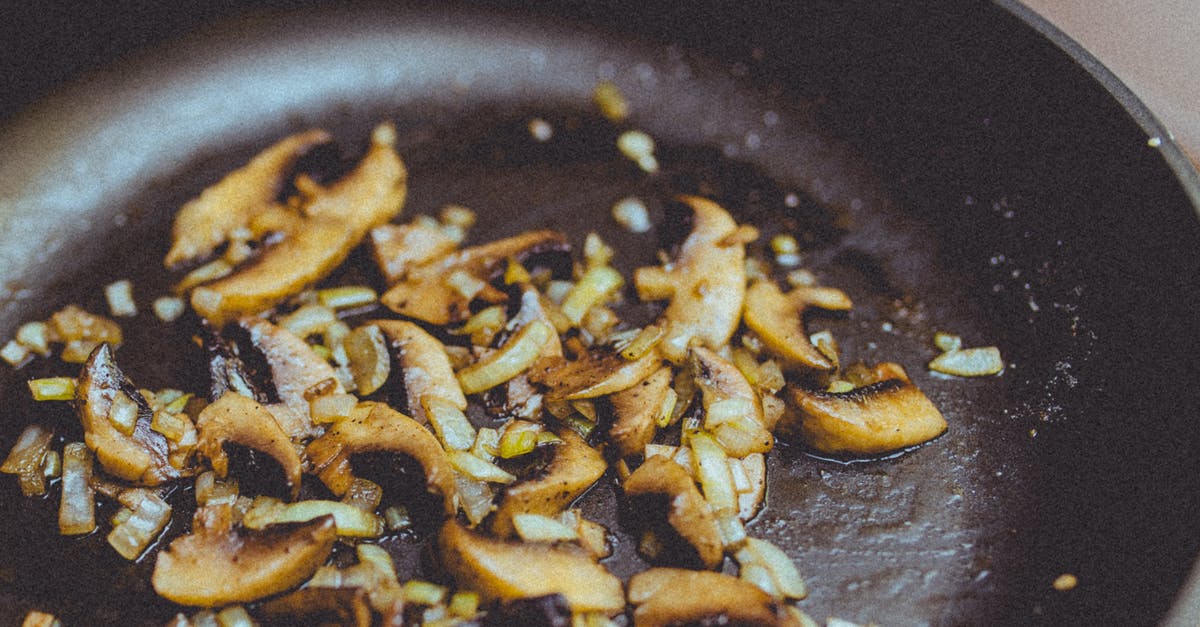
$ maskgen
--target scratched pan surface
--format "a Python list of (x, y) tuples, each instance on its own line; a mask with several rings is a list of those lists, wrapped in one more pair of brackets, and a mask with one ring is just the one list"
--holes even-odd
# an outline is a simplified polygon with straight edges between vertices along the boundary
[[(100, 285), (133, 276), (142, 304), (168, 289), (160, 264), (173, 209), (281, 134), (318, 125), (332, 130), (352, 157), (376, 120), (395, 120), (412, 185), (406, 217), (461, 202), (479, 213), (473, 242), (543, 226), (563, 229), (578, 243), (592, 229), (615, 245), (622, 270), (653, 262), (657, 235), (623, 233), (607, 215), (615, 199), (637, 194), (660, 216), (663, 202), (677, 192), (704, 193), (768, 234), (789, 231), (802, 240), (805, 268), (855, 298), (850, 316), (810, 319), (810, 330), (831, 329), (848, 359), (900, 361), (951, 422), (947, 435), (903, 456), (853, 465), (818, 459), (786, 443), (770, 455), (768, 505), (749, 530), (784, 547), (805, 574), (812, 594), (800, 605), (812, 615), (886, 624), (1152, 624), (1189, 606), (1176, 599), (1200, 547), (1196, 314), (1199, 235), (1194, 205), (1200, 185), (1170, 140), (1147, 144), (1161, 130), (1113, 78), (1019, 7), (976, 4), (950, 7), (852, 8), (821, 2), (743, 7), (707, 3), (681, 8), (616, 3), (537, 5), (520, 15), (499, 3), (461, 7), (213, 8), (170, 19), (163, 32), (184, 31), (212, 17), (222, 19), (87, 75), (9, 120), (0, 139), (0, 337), (72, 300), (101, 310)], [(55, 536), (56, 499), (26, 500), (8, 478), (0, 483), (0, 615), (13, 624), (31, 607), (52, 611), (71, 624), (160, 624), (178, 611), (148, 590), (152, 558), (128, 565), (106, 547), (102, 532), (70, 541)], [(142, 314), (117, 359), (140, 386), (204, 388), (187, 334)], [(0, 448), (7, 450), (23, 424), (38, 419), (71, 436), (70, 411), (27, 401), (23, 380), (74, 369), (48, 360), (0, 377)], [(960, 333), (970, 345), (997, 344), (1009, 365), (1002, 377), (972, 380), (936, 377), (925, 370), (938, 329)], [(617, 550), (607, 565), (622, 578), (644, 567), (623, 531), (610, 477), (583, 499), (584, 509), (613, 529)], [(654, 135), (663, 172), (649, 177), (614, 151), (615, 136), (631, 126)], [(630, 123), (616, 128), (596, 116), (587, 98), (601, 78), (615, 81), (633, 103)], [(385, 538), (405, 574), (432, 577), (415, 538)], [(152, 32), (157, 16), (139, 13), (106, 37)], [(553, 139), (536, 143), (526, 129), (535, 116), (552, 124)], [(1063, 572), (1079, 577), (1075, 590), (1057, 592), (1050, 584)], [(167, 535), (186, 529), (186, 513), (180, 510)]]

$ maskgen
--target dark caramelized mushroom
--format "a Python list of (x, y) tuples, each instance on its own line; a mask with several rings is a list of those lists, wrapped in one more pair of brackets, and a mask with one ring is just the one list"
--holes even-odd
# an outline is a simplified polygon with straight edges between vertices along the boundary
[(554, 516), (562, 512), (577, 498), (587, 491), (605, 472), (607, 465), (602, 455), (571, 429), (563, 428), (556, 431), (563, 443), (549, 447), (552, 456), (547, 465), (534, 476), (520, 480), (505, 489), (491, 522), (491, 529), (500, 536), (510, 536), (514, 534), (513, 515), (526, 513)]
[(654, 568), (634, 575), (629, 582), (629, 602), (634, 605), (633, 618), (635, 627), (653, 627), (683, 625), (719, 625), (799, 627), (799, 622), (765, 592), (749, 582), (722, 573), (669, 568)]
[(753, 387), (733, 363), (704, 347), (696, 347), (692, 349), (694, 379), (702, 392), (702, 400), (705, 413), (704, 427), (712, 432), (727, 453), (733, 457), (740, 458), (753, 453), (765, 453), (774, 446), (774, 438), (766, 426), (761, 402)]
[[(169, 442), (163, 435), (151, 429), (152, 410), (148, 402), (116, 365), (111, 348), (108, 344), (101, 344), (91, 354), (80, 375), (76, 390), (77, 407), (85, 434), (85, 441), (105, 470), (118, 478), (143, 485), (157, 485), (191, 473), (171, 465), (169, 459)], [(117, 413), (129, 412), (129, 433), (122, 432), (116, 425), (127, 421), (114, 417), (114, 403)]]
[(366, 592), (361, 588), (305, 587), (266, 602), (255, 613), (269, 625), (335, 625), (351, 627), (369, 627), (372, 623), (372, 615)]
[(383, 333), (400, 366), (409, 415), (421, 423), (429, 423), (421, 399), (428, 397), (444, 400), (460, 410), (467, 410), (467, 401), (458, 382), (443, 344), (419, 326), (411, 322), (396, 320), (380, 320), (367, 323), (376, 325)]
[[(720, 565), (724, 556), (724, 545), (713, 512), (688, 472), (676, 462), (660, 456), (652, 456), (626, 479), (623, 488), (630, 501), (631, 515), (636, 518), (635, 523), (654, 533), (666, 546), (669, 555), (654, 558), (678, 559), (685, 567), (697, 563), (704, 568), (713, 569)], [(686, 547), (672, 546), (682, 540)]]
[(160, 596), (179, 604), (208, 607), (249, 602), (288, 590), (307, 580), (330, 555), (336, 538), (336, 528), (332, 516), (324, 516), (302, 524), (275, 525), (260, 533), (245, 533), (233, 528), (231, 507), (225, 504), (200, 508), (195, 514), (192, 533), (177, 538), (158, 555), (152, 578), (153, 587)]
[(619, 456), (624, 458), (643, 453), (645, 446), (651, 442), (657, 430), (657, 420), (662, 411), (663, 403), (671, 389), (672, 376), (670, 368), (663, 367), (659, 369), (639, 383), (625, 390), (612, 394), (609, 398), (614, 420), (608, 430), (608, 438), (615, 448)]
[(663, 360), (655, 349), (634, 360), (627, 360), (615, 351), (605, 348), (593, 348), (573, 361), (562, 357), (548, 357), (540, 359), (530, 369), (528, 375), (530, 381), (547, 387), (546, 398), (550, 400), (579, 400), (593, 398), (628, 389), (660, 368)]
[(266, 454), (279, 464), (284, 474), (287, 490), (292, 500), (297, 497), (301, 484), (302, 464), (299, 454), (272, 414), (256, 401), (233, 392), (228, 392), (201, 411), (196, 424), (199, 436), (197, 450), (207, 458), (218, 476), (224, 478), (228, 471), (229, 460), (225, 445), (230, 444), (240, 445)]

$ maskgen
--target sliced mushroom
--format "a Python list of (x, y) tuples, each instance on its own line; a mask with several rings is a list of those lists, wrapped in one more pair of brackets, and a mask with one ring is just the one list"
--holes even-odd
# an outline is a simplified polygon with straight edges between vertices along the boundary
[(597, 347), (586, 352), (574, 360), (568, 360), (563, 357), (550, 357), (541, 359), (528, 371), (530, 381), (547, 387), (546, 398), (550, 400), (580, 400), (594, 398), (628, 389), (644, 379), (661, 367), (662, 358), (657, 350), (651, 350), (637, 359), (627, 360), (611, 348)]
[(429, 423), (421, 399), (428, 397), (444, 400), (460, 410), (467, 410), (467, 400), (456, 377), (444, 344), (413, 322), (394, 320), (380, 320), (369, 323), (378, 326), (385, 336), (400, 366), (409, 415), (421, 423)]
[(229, 460), (225, 445), (230, 444), (239, 445), (266, 454), (278, 463), (284, 474), (287, 489), (292, 500), (297, 497), (301, 484), (302, 464), (299, 454), (271, 412), (254, 400), (233, 392), (227, 392), (213, 403), (204, 408), (199, 415), (196, 425), (199, 435), (197, 450), (207, 458), (218, 476), (224, 478), (228, 471)]
[(527, 513), (555, 516), (562, 512), (577, 498), (589, 489), (605, 472), (607, 465), (602, 455), (571, 429), (562, 427), (555, 432), (563, 441), (559, 444), (548, 447), (552, 456), (542, 470), (532, 477), (521, 480), (507, 487), (502, 496), (491, 523), (491, 530), (502, 536), (514, 535), (513, 515)]
[[(77, 406), (85, 434), (85, 442), (105, 470), (118, 478), (143, 485), (157, 485), (189, 474), (169, 462), (169, 443), (166, 437), (151, 428), (153, 412), (149, 403), (118, 367), (109, 344), (101, 344), (91, 354), (80, 375), (76, 389)], [(122, 418), (113, 419), (114, 405), (117, 413), (128, 412), (132, 428), (126, 433), (119, 429), (117, 424), (129, 424)]]
[(745, 243), (737, 236), (738, 225), (725, 209), (713, 201), (695, 196), (682, 196), (678, 199), (693, 212), (692, 230), (681, 245), (676, 260), (666, 269), (649, 269), (664, 274), (671, 291), (671, 301), (662, 315), (667, 331), (660, 345), (663, 355), (675, 363), (685, 360), (689, 348), (695, 343), (716, 349), (729, 341), (741, 316), (745, 291)]
[(661, 456), (654, 456), (649, 458), (627, 478), (623, 486), (626, 495), (630, 497), (631, 515), (636, 518), (636, 524), (654, 533), (669, 553), (653, 557), (681, 562), (681, 566), (697, 563), (704, 568), (713, 569), (720, 565), (724, 556), (724, 544), (714, 515), (688, 471), (672, 460)]
[(615, 448), (619, 456), (624, 458), (642, 453), (646, 445), (650, 443), (657, 430), (657, 420), (662, 413), (664, 401), (671, 390), (672, 375), (670, 367), (662, 367), (638, 383), (629, 388), (611, 395), (609, 399), (614, 420), (608, 430), (608, 438)]
[(192, 534), (175, 538), (167, 548), (158, 554), (151, 581), (155, 591), (161, 596), (178, 604), (209, 607), (248, 602), (288, 590), (307, 580), (330, 555), (336, 538), (336, 529), (332, 516), (326, 516), (298, 525), (276, 525), (260, 533), (246, 533), (233, 528), (231, 506), (223, 504), (199, 508), (194, 517)]
[(842, 393), (812, 390), (792, 385), (787, 386), (787, 396), (794, 410), (784, 417), (781, 427), (798, 435), (807, 445), (820, 452), (829, 454), (873, 456), (915, 446), (935, 438), (947, 429), (946, 420), (929, 399), (908, 378), (900, 366), (887, 363), (875, 367), (876, 382)]
[(241, 315), (262, 312), (318, 281), (340, 264), (370, 229), (388, 221), (401, 210), (407, 191), (407, 172), (394, 148), (395, 130), (389, 125), (381, 125), (373, 132), (371, 146), (355, 170), (327, 188), (308, 181), (298, 214), (277, 209), (259, 216), (259, 224), (250, 225), (253, 232), (275, 231), (283, 235), (280, 242), (267, 246), (260, 256), (228, 276), (196, 288), (191, 297), (193, 308), (205, 319), (218, 324)]
[(832, 370), (834, 366), (811, 342), (803, 324), (803, 305), (785, 295), (772, 280), (763, 280), (754, 282), (747, 291), (743, 318), (748, 328), (758, 335), (767, 351), (784, 361), (786, 365), (794, 367), (798, 366), (825, 371)]
[(330, 136), (324, 130), (314, 129), (286, 137), (257, 155), (246, 165), (228, 174), (220, 181), (202, 192), (200, 196), (186, 203), (177, 213), (173, 227), (173, 244), (164, 261), (166, 266), (173, 267), (209, 256), (238, 229), (247, 227), (254, 215), (272, 205), (298, 160), (316, 145), (330, 141)]
[[(404, 280), (390, 288), (381, 298), (381, 302), (394, 312), (436, 325), (444, 325), (465, 320), (470, 316), (470, 304), (476, 299), (495, 304), (507, 299), (506, 293), (489, 284), (510, 258), (523, 261), (534, 255), (550, 253), (564, 255), (569, 251), (569, 245), (564, 235), (555, 231), (542, 230), (529, 232), (451, 253), (431, 262), (412, 269)], [(456, 277), (477, 283), (477, 289), (474, 293), (455, 283)]]
[(341, 394), (344, 390), (332, 367), (323, 359), (303, 340), (285, 329), (261, 318), (244, 317), (237, 321), (238, 325), (248, 333), (250, 341), (269, 365), (273, 386), (280, 402), (267, 406), (286, 433), (293, 439), (306, 439), (320, 434), (320, 428), (311, 421), (308, 399), (304, 391), (330, 380), (334, 382), (330, 393)]
[(374, 258), (387, 284), (392, 285), (404, 279), (408, 272), (414, 268), (449, 254), (457, 248), (457, 242), (438, 229), (415, 222), (403, 225), (385, 224), (372, 229), (370, 236)]
[(655, 627), (673, 625), (692, 625), (787, 626), (799, 626), (799, 622), (767, 594), (753, 584), (722, 573), (669, 568), (654, 568), (634, 575), (629, 582), (629, 601), (634, 605), (633, 618), (635, 627)]
[(573, 612), (601, 612), (612, 614), (620, 611), (626, 606), (621, 582), (593, 559), (587, 552), (571, 545), (556, 545), (495, 539), (467, 529), (455, 520), (448, 520), (443, 526), (437, 540), (438, 555), (442, 566), (452, 576), (459, 586), (477, 591), (488, 601), (509, 601), (562, 594)]
[(705, 413), (704, 427), (713, 433), (724, 450), (732, 457), (740, 458), (753, 453), (769, 452), (774, 443), (774, 438), (766, 428), (761, 402), (753, 387), (736, 366), (707, 348), (697, 347), (692, 349), (694, 378), (702, 393), (702, 401)]
[(369, 627), (372, 623), (371, 607), (368, 603), (366, 592), (361, 588), (305, 587), (266, 602), (259, 609), (257, 614), (269, 624), (294, 625), (298, 624), (315, 625), (337, 625), (359, 627)]
[(411, 418), (380, 403), (364, 403), (352, 415), (335, 423), (325, 434), (308, 445), (306, 450), (317, 475), (334, 494), (340, 496), (346, 492), (354, 478), (352, 460), (355, 455), (367, 453), (388, 453), (405, 456), (417, 462), (423, 471), (426, 491), (441, 500), (445, 515), (453, 515), (456, 509), (454, 472), (441, 445), (430, 431)]

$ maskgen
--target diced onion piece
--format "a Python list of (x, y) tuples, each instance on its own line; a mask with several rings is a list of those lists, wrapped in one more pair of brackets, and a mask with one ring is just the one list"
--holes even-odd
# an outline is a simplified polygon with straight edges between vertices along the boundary
[(679, 398), (674, 389), (668, 388), (663, 400), (655, 423), (661, 428), (665, 428), (671, 424), (675, 415), (675, 411)]
[(786, 234), (779, 234), (770, 239), (770, 245), (773, 252), (777, 255), (794, 254), (799, 252), (799, 245), (797, 241), (793, 236)]
[(454, 226), (466, 229), (472, 227), (476, 222), (477, 218), (475, 212), (469, 208), (458, 204), (451, 204), (443, 206), (439, 212), (439, 217), (443, 224)]
[(660, 342), (665, 335), (666, 330), (664, 326), (656, 324), (645, 326), (620, 352), (621, 356), (626, 360), (633, 361), (642, 358)]
[(568, 293), (561, 306), (562, 313), (576, 326), (581, 322), (584, 316), (590, 308), (605, 301), (609, 296), (623, 285), (624, 280), (620, 273), (608, 266), (596, 266), (587, 270), (572, 290)]
[(476, 480), (461, 474), (455, 473), (456, 491), (460, 506), (472, 526), (477, 525), (485, 519), (494, 508), (492, 488), (484, 481)]
[(336, 310), (361, 307), (373, 304), (378, 301), (378, 294), (374, 289), (368, 286), (358, 285), (360, 286), (342, 286), (317, 290), (317, 296), (318, 302), (326, 307)]
[(495, 483), (508, 484), (516, 481), (516, 477), (492, 463), (479, 458), (465, 451), (451, 450), (447, 452), (448, 460), (457, 471), (474, 480)]
[(96, 528), (94, 490), (90, 484), (93, 468), (93, 460), (91, 452), (83, 442), (72, 442), (65, 445), (63, 455), (62, 490), (59, 513), (59, 529), (61, 535), (77, 535), (89, 533)]
[(223, 503), (233, 504), (237, 500), (239, 493), (239, 487), (237, 481), (231, 478), (223, 480), (218, 478), (213, 471), (206, 471), (198, 476), (195, 482), (195, 497), (198, 506), (213, 505)]
[(507, 317), (504, 307), (497, 305), (485, 308), (470, 317), (459, 331), (464, 334), (470, 335), (472, 343), (479, 346), (485, 346), (491, 343), (492, 338), (507, 324)]
[(59, 356), (64, 362), (78, 364), (86, 363), (87, 359), (99, 344), (96, 342), (88, 340), (73, 340), (65, 343), (63, 348)]
[(31, 610), (25, 616), (20, 627), (61, 627), (61, 621), (55, 615), (35, 610)]
[(129, 517), (112, 529), (107, 537), (108, 543), (123, 557), (131, 561), (135, 560), (160, 534), (170, 519), (171, 507), (157, 495), (148, 491), (143, 493), (140, 501)]
[(538, 436), (542, 430), (541, 424), (518, 420), (514, 420), (508, 424), (501, 435), (499, 442), (499, 457), (509, 459), (529, 453), (536, 449), (538, 442)]
[(812, 306), (831, 311), (847, 311), (853, 308), (853, 302), (846, 293), (839, 289), (830, 287), (810, 286), (799, 286), (788, 293), (790, 299), (802, 307)]
[(493, 461), (495, 457), (499, 452), (500, 433), (497, 429), (485, 427), (478, 430), (475, 440), (471, 447), (470, 452), (474, 455), (487, 461)]
[(636, 162), (640, 168), (647, 172), (654, 172), (658, 170), (658, 163), (654, 156), (655, 143), (652, 137), (643, 131), (632, 130), (622, 133), (617, 140), (618, 150), (625, 156)]
[(510, 257), (507, 262), (504, 278), (505, 285), (509, 285), (527, 283), (531, 281), (532, 277), (526, 268), (518, 261), (514, 258)]
[(650, 230), (651, 224), (647, 207), (640, 199), (633, 197), (626, 197), (616, 202), (612, 208), (612, 216), (616, 222), (628, 230), (635, 233), (644, 233)]
[(34, 379), (27, 382), (35, 401), (52, 401), (71, 400), (75, 398), (76, 390), (76, 379), (71, 377), (50, 377), (39, 379)]
[(445, 278), (445, 283), (460, 294), (464, 299), (471, 300), (486, 287), (486, 282), (478, 278), (463, 270), (459, 269), (453, 271), (450, 275)]
[(0, 351), (0, 357), (10, 364), (13, 368), (18, 368), (26, 364), (30, 360), (32, 352), (29, 348), (15, 340), (9, 340)]
[(18, 475), (18, 480), (22, 493), (26, 496), (39, 496), (45, 493), (45, 485), (44, 460), (53, 436), (53, 432), (38, 425), (34, 424), (26, 427), (18, 438), (5, 461), (0, 467), (0, 472)]
[(412, 579), (404, 583), (403, 588), (404, 600), (409, 603), (432, 606), (442, 604), (448, 595), (448, 591), (445, 587), (421, 580)]
[(377, 537), (382, 535), (384, 525), (382, 519), (371, 512), (366, 512), (350, 504), (326, 500), (309, 500), (292, 503), (286, 503), (270, 497), (261, 496), (256, 498), (250, 509), (245, 513), (242, 523), (245, 527), (252, 529), (262, 529), (272, 524), (306, 522), (327, 515), (332, 515), (337, 529), (337, 535), (345, 537)]
[(513, 515), (512, 521), (518, 535), (523, 540), (529, 542), (555, 542), (576, 540), (578, 536), (576, 530), (553, 518), (538, 514), (520, 513)]
[(446, 449), (461, 450), (465, 451), (471, 448), (476, 439), (475, 430), (463, 412), (453, 403), (433, 395), (425, 395), (419, 400), (436, 434)]
[(964, 377), (987, 376), (997, 374), (1003, 371), (1004, 363), (998, 348), (994, 346), (961, 349), (945, 352), (934, 359), (929, 365), (930, 369), (940, 373)]
[(614, 250), (604, 242), (602, 238), (594, 232), (589, 232), (585, 238), (583, 254), (587, 267), (602, 266), (608, 265), (614, 255)]
[(934, 338), (934, 342), (935, 346), (944, 352), (948, 352), (958, 350), (962, 347), (962, 337), (944, 332), (936, 332)]
[(548, 324), (539, 320), (534, 320), (521, 329), (499, 349), (475, 363), (459, 371), (457, 375), (464, 393), (471, 394), (481, 392), (506, 382), (530, 367), (539, 356), (543, 347), (555, 336), (555, 330)]
[(383, 490), (381, 486), (369, 480), (355, 477), (340, 501), (365, 512), (372, 513), (377, 509), (382, 500)]
[(39, 321), (34, 321), (23, 324), (18, 328), (15, 339), (20, 344), (44, 357), (50, 356), (50, 329), (47, 323)]
[(716, 516), (716, 522), (724, 547), (728, 550), (735, 550), (744, 545), (748, 538), (746, 531), (742, 522), (736, 512), (723, 512)]
[(838, 394), (849, 392), (855, 389), (855, 385), (848, 381), (837, 379), (830, 382), (826, 389), (826, 392)]
[(836, 369), (840, 363), (838, 344), (829, 330), (824, 330), (819, 332), (811, 334), (809, 338), (811, 343), (816, 347), (818, 351), (828, 359)]
[(784, 386), (785, 382), (784, 376), (781, 368), (775, 360), (768, 360), (759, 365), (758, 371), (759, 379), (757, 382), (758, 387), (772, 393), (776, 392)]
[(180, 298), (172, 296), (165, 296), (157, 298), (153, 303), (152, 307), (155, 314), (158, 319), (163, 322), (172, 322), (181, 317), (186, 308), (184, 301)]
[(750, 581), (777, 599), (804, 599), (807, 595), (806, 585), (791, 559), (780, 549), (770, 542), (755, 538), (748, 538), (744, 546), (734, 554), (741, 567), (741, 578)]
[(331, 423), (348, 417), (357, 405), (359, 399), (351, 394), (328, 394), (314, 398), (310, 402), (310, 413), (314, 423)]
[(43, 459), (42, 474), (47, 478), (56, 478), (61, 474), (62, 468), (62, 462), (61, 455), (56, 451), (51, 449), (47, 451)]
[(613, 123), (619, 123), (625, 120), (629, 114), (629, 106), (628, 102), (615, 84), (606, 80), (598, 83), (593, 91), (592, 99), (602, 115)]
[(105, 287), (105, 297), (112, 315), (118, 317), (131, 317), (137, 315), (137, 308), (132, 291), (132, 283), (126, 279), (111, 283)]
[(453, 616), (461, 618), (473, 618), (478, 612), (480, 602), (480, 598), (478, 593), (471, 591), (458, 591), (452, 595), (447, 607), (448, 612)]
[(190, 424), (190, 420), (184, 415), (174, 413), (161, 409), (153, 413), (150, 429), (162, 435), (172, 442), (180, 442), (189, 430), (193, 430), (194, 426)]
[(243, 606), (239, 605), (227, 606), (216, 614), (216, 623), (221, 627), (257, 627), (257, 623), (252, 618)]
[(636, 291), (640, 300), (645, 302), (669, 299), (674, 295), (676, 284), (674, 277), (666, 270), (658, 266), (647, 266), (637, 268), (634, 272), (634, 282)]
[(220, 279), (232, 273), (234, 268), (226, 259), (219, 258), (195, 269), (189, 273), (178, 283), (174, 287), (174, 291), (178, 294), (182, 294), (199, 285)]
[(736, 493), (725, 452), (712, 435), (702, 432), (691, 433), (688, 441), (693, 453), (693, 474), (699, 479), (705, 498), (718, 514), (735, 511), (737, 507)]
[(745, 417), (754, 415), (753, 399), (742, 397), (730, 397), (712, 403), (706, 411), (704, 425), (706, 429), (713, 430), (719, 425), (730, 422), (739, 422)]
[(343, 343), (349, 362), (349, 367), (358, 391), (362, 395), (368, 395), (379, 389), (386, 381), (390, 373), (391, 365), (391, 358), (383, 332), (375, 325), (364, 325), (355, 329), (344, 339)]
[(394, 505), (387, 508), (384, 512), (384, 520), (389, 531), (399, 531), (407, 529), (411, 527), (413, 523), (412, 518), (406, 507), (399, 505)]
[(306, 338), (312, 335), (323, 333), (327, 327), (338, 320), (335, 311), (328, 306), (313, 304), (306, 304), (280, 319), (278, 324), (300, 338)]

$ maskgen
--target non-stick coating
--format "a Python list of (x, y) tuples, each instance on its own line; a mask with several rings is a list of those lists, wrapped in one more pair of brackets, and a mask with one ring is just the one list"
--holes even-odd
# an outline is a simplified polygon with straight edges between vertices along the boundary
[[(1187, 193), (1197, 194), (1194, 171), (1182, 184), (1167, 163), (1179, 155), (1169, 141), (1152, 147), (1145, 115), (1132, 116), (1094, 77), (1004, 7), (964, 3), (887, 8), (812, 2), (750, 8), (738, 5), (536, 5), (527, 17), (512, 17), (507, 8), (358, 7), (261, 14), (223, 23), (58, 95), (0, 135), (8, 162), (0, 166), (6, 250), (27, 255), (1, 254), (0, 336), (76, 297), (100, 307), (98, 285), (133, 273), (146, 298), (166, 288), (158, 266), (172, 209), (280, 133), (313, 125), (330, 127), (352, 152), (374, 120), (396, 119), (413, 186), (408, 215), (458, 201), (480, 210), (477, 241), (543, 224), (580, 235), (594, 228), (619, 246), (624, 270), (652, 260), (654, 239), (625, 236), (604, 216), (613, 199), (636, 192), (657, 205), (674, 191), (705, 192), (759, 226), (810, 235), (805, 262), (828, 284), (845, 287), (857, 301), (850, 317), (812, 319), (812, 329), (833, 329), (850, 359), (899, 360), (948, 416), (951, 431), (936, 442), (896, 459), (848, 465), (815, 459), (788, 445), (772, 454), (769, 506), (750, 531), (779, 543), (796, 559), (813, 592), (801, 605), (812, 614), (888, 624), (1152, 624), (1167, 611), (1200, 549), (1196, 316), (1199, 226)], [(4, 481), (0, 603), (14, 620), (31, 606), (56, 611), (73, 624), (159, 622), (173, 612), (145, 589), (149, 564), (125, 566), (97, 535), (69, 543), (54, 539), (54, 502), (21, 500), (12, 481)], [(665, 174), (647, 178), (611, 150), (612, 131), (591, 114), (586, 98), (595, 80), (612, 77), (631, 97), (635, 124), (658, 137)], [(937, 329), (962, 333), (970, 344), (997, 343), (1010, 366), (1001, 377), (976, 381), (933, 377), (925, 369)], [(182, 357), (168, 363), (122, 362), (140, 386), (175, 386), (177, 373), (197, 366), (180, 339), (146, 319), (124, 350), (175, 350)], [(68, 421), (22, 396), (27, 371), (2, 374), (2, 449), (30, 416)], [(610, 567), (623, 577), (641, 566), (617, 524), (618, 544)], [(533, 115), (555, 125), (556, 140), (537, 146), (523, 129)], [(584, 507), (615, 523), (609, 489), (601, 486)], [(1050, 583), (1063, 572), (1079, 577), (1075, 590), (1057, 592)], [(414, 552), (393, 541), (403, 567), (422, 568)], [(55, 228), (44, 251), (16, 240), (36, 241)]]

